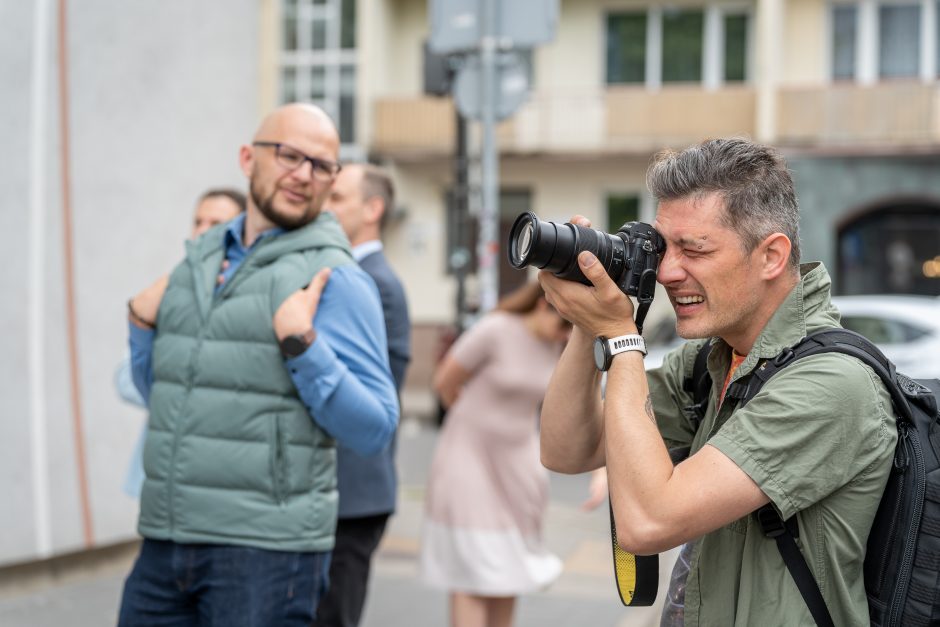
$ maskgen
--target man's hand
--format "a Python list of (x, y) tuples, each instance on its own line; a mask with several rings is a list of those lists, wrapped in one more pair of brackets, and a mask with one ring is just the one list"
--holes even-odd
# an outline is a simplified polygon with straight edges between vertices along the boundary
[[(593, 254), (585, 251), (578, 256), (578, 261), (581, 271), (592, 283), (593, 287), (583, 285), (577, 282), (561, 279), (546, 271), (539, 272), (539, 280), (545, 292), (548, 302), (554, 306), (564, 318), (571, 322), (592, 338), (601, 335), (612, 337), (636, 332), (636, 326), (633, 320), (634, 310), (632, 302), (619, 288), (607, 274), (605, 269)], [(577, 215), (571, 218), (570, 223), (590, 227), (590, 222), (582, 216)]]
[(147, 328), (141, 322), (149, 324), (151, 328), (155, 325), (157, 314), (168, 283), (169, 276), (168, 274), (161, 277), (151, 285), (136, 295), (131, 301), (130, 305), (139, 320), (135, 320), (133, 316), (129, 316), (132, 323), (141, 328)]
[(279, 341), (290, 335), (301, 335), (310, 329), (324, 288), (332, 271), (328, 268), (324, 268), (316, 274), (307, 287), (298, 290), (289, 296), (279, 307), (273, 316), (273, 328)]

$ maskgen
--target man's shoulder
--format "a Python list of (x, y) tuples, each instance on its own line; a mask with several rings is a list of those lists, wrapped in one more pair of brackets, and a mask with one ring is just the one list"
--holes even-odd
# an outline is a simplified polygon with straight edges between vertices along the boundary
[(400, 278), (388, 262), (382, 251), (377, 251), (361, 259), (359, 264), (364, 271), (374, 280), (381, 294), (385, 297), (396, 297), (400, 296), (404, 299), (404, 289)]

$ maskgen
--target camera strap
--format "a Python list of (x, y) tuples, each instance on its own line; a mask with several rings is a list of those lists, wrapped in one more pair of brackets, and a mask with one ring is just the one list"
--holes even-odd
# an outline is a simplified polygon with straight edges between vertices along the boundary
[(656, 599), (659, 576), (659, 565), (658, 554), (646, 556), (632, 554), (622, 549), (617, 542), (617, 534), (611, 505), (609, 506), (615, 580), (622, 605), (635, 607), (652, 605)]
[(637, 296), (637, 305), (635, 316), (635, 322), (637, 327), (638, 333), (642, 333), (643, 323), (653, 301), (655, 293), (656, 277), (656, 270), (648, 268), (642, 272), (638, 283)]

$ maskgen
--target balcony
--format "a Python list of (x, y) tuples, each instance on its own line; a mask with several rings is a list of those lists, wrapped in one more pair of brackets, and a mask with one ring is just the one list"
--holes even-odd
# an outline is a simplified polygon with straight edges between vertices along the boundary
[(373, 135), (370, 150), (399, 157), (435, 157), (453, 152), (455, 128), (455, 116), (454, 107), (450, 99), (427, 97), (384, 99), (376, 101), (374, 105), (375, 113)]
[[(754, 135), (755, 101), (753, 89), (738, 87), (707, 91), (695, 86), (672, 86), (656, 91), (630, 87), (615, 87), (602, 90), (555, 93), (536, 93), (514, 116), (500, 124), (497, 132), (502, 153), (520, 155), (533, 154), (562, 156), (619, 153), (647, 153), (665, 146), (678, 146), (696, 142), (706, 137), (737, 134)], [(435, 158), (451, 152), (453, 144), (454, 122), (453, 104), (447, 99), (417, 97), (404, 99), (384, 99), (376, 101), (374, 127), (371, 150), (399, 158)]]
[(809, 146), (826, 149), (875, 147), (880, 148), (913, 147), (937, 144), (940, 139), (940, 100), (936, 86), (913, 82), (898, 82), (864, 86), (850, 84), (781, 89), (778, 98), (778, 143), (794, 146)]
[(705, 90), (697, 86), (684, 86), (669, 86), (654, 92), (632, 87), (609, 89), (606, 96), (606, 121), (608, 142), (620, 146), (648, 147), (654, 150), (664, 146), (683, 146), (698, 142), (706, 138), (739, 135), (755, 136), (755, 92), (751, 87), (735, 86), (714, 90)]

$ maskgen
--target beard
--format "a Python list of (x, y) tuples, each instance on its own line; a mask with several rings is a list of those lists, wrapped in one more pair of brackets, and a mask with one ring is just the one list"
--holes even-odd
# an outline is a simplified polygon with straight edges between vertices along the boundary
[(309, 201), (306, 211), (298, 215), (287, 215), (277, 209), (274, 205), (274, 199), (277, 192), (277, 187), (265, 198), (262, 192), (258, 187), (256, 180), (251, 179), (249, 191), (254, 204), (268, 220), (277, 226), (287, 230), (292, 230), (302, 227), (314, 220), (319, 213), (319, 207), (315, 202), (315, 198)]

